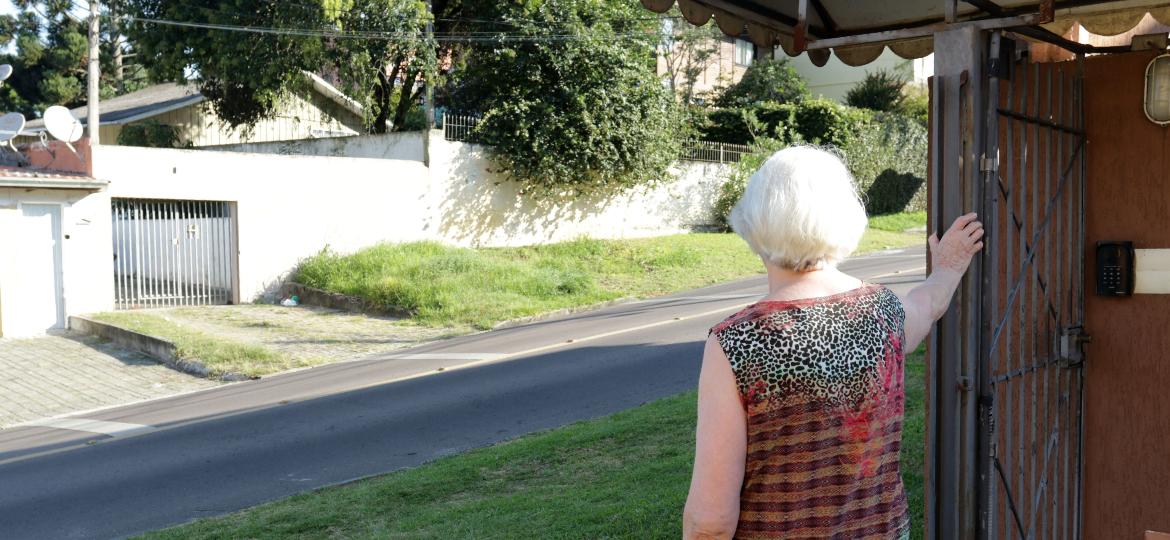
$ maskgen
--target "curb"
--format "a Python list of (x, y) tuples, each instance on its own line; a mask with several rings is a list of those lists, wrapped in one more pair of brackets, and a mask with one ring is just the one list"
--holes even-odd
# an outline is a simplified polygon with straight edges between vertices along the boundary
[(107, 323), (97, 321), (79, 316), (69, 316), (69, 328), (78, 332), (107, 339), (121, 347), (139, 352), (156, 359), (169, 367), (178, 371), (203, 378), (233, 382), (253, 379), (251, 377), (235, 372), (227, 372), (215, 377), (201, 361), (180, 358), (175, 344), (167, 340), (137, 332)]
[(298, 296), (300, 305), (304, 305), (327, 308), (356, 313), (389, 316), (399, 318), (408, 318), (412, 315), (408, 310), (390, 309), (372, 306), (360, 298), (313, 288), (296, 282), (287, 282), (281, 286), (282, 297), (287, 298), (293, 296)]
[(573, 314), (601, 309), (613, 306), (635, 302), (639, 301), (644, 299), (637, 297), (629, 296), (603, 302), (587, 305), (560, 309), (520, 318), (503, 321), (492, 326), (491, 330), (505, 329)]

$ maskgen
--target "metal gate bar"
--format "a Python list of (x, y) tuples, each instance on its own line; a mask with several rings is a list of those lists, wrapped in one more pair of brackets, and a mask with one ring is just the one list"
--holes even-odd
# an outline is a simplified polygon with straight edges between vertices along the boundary
[[(984, 293), (981, 320), (984, 345), (980, 361), (980, 538), (1080, 538), (1081, 434), (1081, 375), (1078, 361), (1070, 360), (1068, 341), (1083, 320), (1083, 202), (1085, 145), (1081, 101), (1081, 58), (1073, 63), (1039, 65), (1020, 60), (990, 71), (989, 100), (1000, 103), (988, 107), (984, 170), (988, 186), (982, 211), (988, 230), (988, 247), (982, 255)], [(990, 57), (999, 59), (1000, 36), (992, 35), (989, 45)], [(1001, 92), (997, 74), (1008, 75)]]
[(231, 203), (223, 201), (195, 201), (112, 198), (115, 309), (125, 309), (232, 303), (234, 299), (234, 223)]

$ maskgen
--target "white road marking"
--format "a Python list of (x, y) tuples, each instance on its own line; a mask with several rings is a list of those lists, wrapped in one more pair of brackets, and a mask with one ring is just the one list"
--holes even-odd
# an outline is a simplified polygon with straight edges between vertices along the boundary
[(926, 268), (925, 266), (914, 268), (906, 269), (878, 275), (870, 277), (865, 280), (871, 282), (877, 279), (881, 278), (912, 275), (919, 272), (925, 272)]
[(96, 433), (116, 437), (125, 436), (153, 431), (158, 429), (148, 425), (116, 422), (79, 418), (59, 418), (34, 421), (23, 425)]
[(495, 353), (466, 353), (452, 352), (450, 353), (411, 353), (393, 354), (385, 356), (386, 359), (405, 360), (469, 360), (474, 361), (497, 360), (508, 356), (507, 354)]

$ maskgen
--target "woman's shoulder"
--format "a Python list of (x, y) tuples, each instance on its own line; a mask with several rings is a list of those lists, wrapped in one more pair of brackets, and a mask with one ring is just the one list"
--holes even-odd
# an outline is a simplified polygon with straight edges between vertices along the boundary
[(843, 291), (826, 295), (801, 298), (777, 300), (764, 299), (743, 308), (709, 329), (709, 335), (716, 335), (731, 327), (748, 324), (779, 311), (830, 306), (841, 303), (872, 302), (891, 306), (894, 310), (901, 310), (901, 301), (895, 293), (883, 284), (862, 281), (859, 286)]

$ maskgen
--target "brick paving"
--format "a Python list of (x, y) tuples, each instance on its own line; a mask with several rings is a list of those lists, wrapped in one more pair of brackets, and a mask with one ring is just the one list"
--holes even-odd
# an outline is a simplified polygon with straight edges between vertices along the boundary
[(223, 384), (192, 376), (172, 370), (142, 354), (121, 349), (96, 338), (67, 332), (52, 335), (23, 339), (0, 338), (0, 429), (24, 422), (91, 409), (130, 403)]

